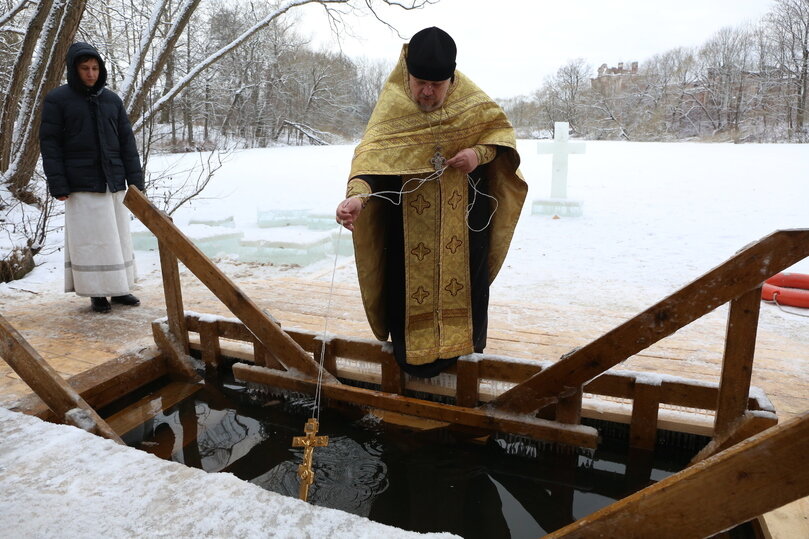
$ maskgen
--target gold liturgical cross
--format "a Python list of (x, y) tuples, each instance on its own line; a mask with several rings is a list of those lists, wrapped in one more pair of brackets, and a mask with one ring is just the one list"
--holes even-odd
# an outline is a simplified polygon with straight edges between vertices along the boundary
[(317, 419), (313, 418), (309, 418), (304, 429), (306, 435), (293, 437), (292, 447), (304, 447), (304, 451), (303, 462), (299, 465), (297, 473), (300, 480), (299, 499), (307, 501), (309, 488), (314, 481), (314, 472), (312, 469), (314, 447), (324, 447), (328, 445), (328, 436), (316, 436), (319, 426)]

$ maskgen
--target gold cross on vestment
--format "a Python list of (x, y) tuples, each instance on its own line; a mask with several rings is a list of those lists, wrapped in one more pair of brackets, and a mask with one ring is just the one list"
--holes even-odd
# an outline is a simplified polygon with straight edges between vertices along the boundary
[(304, 447), (304, 452), (303, 461), (298, 468), (297, 474), (301, 482), (299, 492), (300, 499), (306, 501), (308, 497), (309, 488), (314, 481), (314, 472), (312, 469), (314, 447), (324, 447), (328, 445), (328, 436), (316, 436), (319, 426), (317, 419), (313, 418), (309, 418), (304, 429), (306, 435), (293, 437), (292, 447)]

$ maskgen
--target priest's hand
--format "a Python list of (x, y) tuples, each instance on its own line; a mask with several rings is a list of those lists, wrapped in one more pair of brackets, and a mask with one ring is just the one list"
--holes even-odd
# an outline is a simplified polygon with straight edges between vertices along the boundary
[(454, 156), (446, 161), (447, 165), (458, 169), (462, 172), (467, 174), (473, 171), (479, 164), (479, 160), (476, 152), (472, 148), (467, 148), (461, 150)]
[(349, 197), (339, 204), (336, 211), (336, 221), (349, 230), (354, 231), (354, 223), (362, 210), (362, 200), (357, 197)]

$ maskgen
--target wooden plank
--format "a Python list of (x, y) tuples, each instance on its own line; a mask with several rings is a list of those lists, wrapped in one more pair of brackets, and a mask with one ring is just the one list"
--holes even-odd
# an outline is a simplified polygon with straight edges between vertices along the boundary
[(741, 251), (727, 261), (635, 317), (581, 348), (575, 349), (562, 359), (499, 397), (488, 406), (492, 408), (517, 413), (529, 413), (555, 403), (563, 387), (583, 384), (615, 365), (666, 337), (725, 303), (759, 286), (764, 278), (776, 274), (809, 255), (809, 229), (778, 231)]
[[(356, 405), (371, 407), (424, 418), (488, 430), (511, 433), (548, 441), (588, 448), (596, 448), (599, 434), (594, 428), (578, 425), (566, 425), (539, 419), (487, 412), (478, 407), (473, 409), (410, 398), (399, 395), (351, 387), (347, 385), (324, 382), (321, 386), (321, 393), (323, 397), (352, 403)], [(279, 371), (238, 363), (233, 365), (233, 372), (236, 379), (297, 391), (314, 393), (317, 385), (309, 380), (292, 376)]]
[(92, 424), (91, 432), (123, 444), (122, 440), (96, 412), (81, 397), (30, 345), (8, 322), (4, 317), (0, 314), (0, 355), (9, 365), (53, 411), (61, 421), (74, 423), (69, 413), (79, 408)]
[(613, 537), (617, 533), (626, 538), (657, 538), (708, 537), (805, 496), (809, 495), (809, 466), (804, 465), (809, 449), (809, 411), (771, 428), (726, 450), (546, 536), (553, 539), (570, 538)]
[(470, 408), (477, 407), (479, 403), (479, 377), (480, 363), (476, 356), (460, 356), (457, 361), (456, 400), (456, 405)]
[[(93, 409), (98, 409), (151, 382), (166, 374), (165, 360), (159, 355), (145, 357), (139, 354), (130, 354), (103, 363), (70, 378), (66, 381)], [(47, 421), (58, 422), (59, 420), (53, 412), (34, 392), (17, 401), (10, 409), (18, 412), (36, 416)]]
[(712, 441), (705, 446), (697, 455), (692, 458), (691, 465), (699, 462), (742, 441), (755, 435), (777, 424), (778, 420), (776, 416), (771, 414), (761, 414), (746, 412), (739, 418), (728, 428), (723, 433), (715, 435)]
[(217, 321), (200, 321), (199, 326), (199, 332), (202, 360), (207, 364), (218, 366), (221, 355), (221, 350), (219, 338), (218, 324)]
[(634, 388), (634, 393), (630, 429), (629, 444), (631, 448), (653, 450), (656, 444), (659, 409), (659, 400), (660, 386), (636, 381)]
[(809, 497), (805, 497), (763, 515), (758, 519), (761, 526), (762, 534), (765, 539), (786, 539), (805, 538), (809, 537)]
[(748, 398), (752, 374), (758, 321), (761, 302), (761, 285), (731, 301), (728, 317), (724, 355), (716, 410), (715, 431), (719, 437), (728, 433), (731, 427), (747, 410)]
[[(134, 215), (138, 217), (160, 241), (164, 242), (178, 258), (250, 331), (289, 368), (293, 368), (314, 378), (318, 377), (319, 367), (307, 353), (248, 297), (218, 268), (176, 227), (171, 220), (154, 207), (136, 187), (129, 187), (124, 202)], [(336, 383), (336, 378), (325, 372), (323, 378)]]
[(189, 384), (185, 382), (171, 382), (154, 393), (146, 396), (130, 406), (114, 414), (107, 419), (108, 423), (118, 434), (122, 436), (153, 418), (159, 413), (179, 403), (200, 390), (204, 386), (197, 384)]

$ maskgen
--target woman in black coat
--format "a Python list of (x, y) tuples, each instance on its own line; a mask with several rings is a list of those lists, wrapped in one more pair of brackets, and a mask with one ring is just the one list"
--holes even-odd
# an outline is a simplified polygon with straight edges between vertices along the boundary
[(107, 73), (103, 60), (95, 48), (85, 43), (73, 43), (67, 53), (67, 83), (48, 93), (45, 99), (40, 130), (41, 154), (50, 194), (65, 203), (65, 291), (91, 297), (93, 310), (104, 313), (112, 310), (107, 296), (111, 297), (114, 304), (138, 305), (140, 301), (129, 292), (137, 277), (129, 229), (129, 215), (123, 204), (123, 197), (128, 184), (144, 190), (144, 179), (134, 135), (121, 99), (106, 87)]

